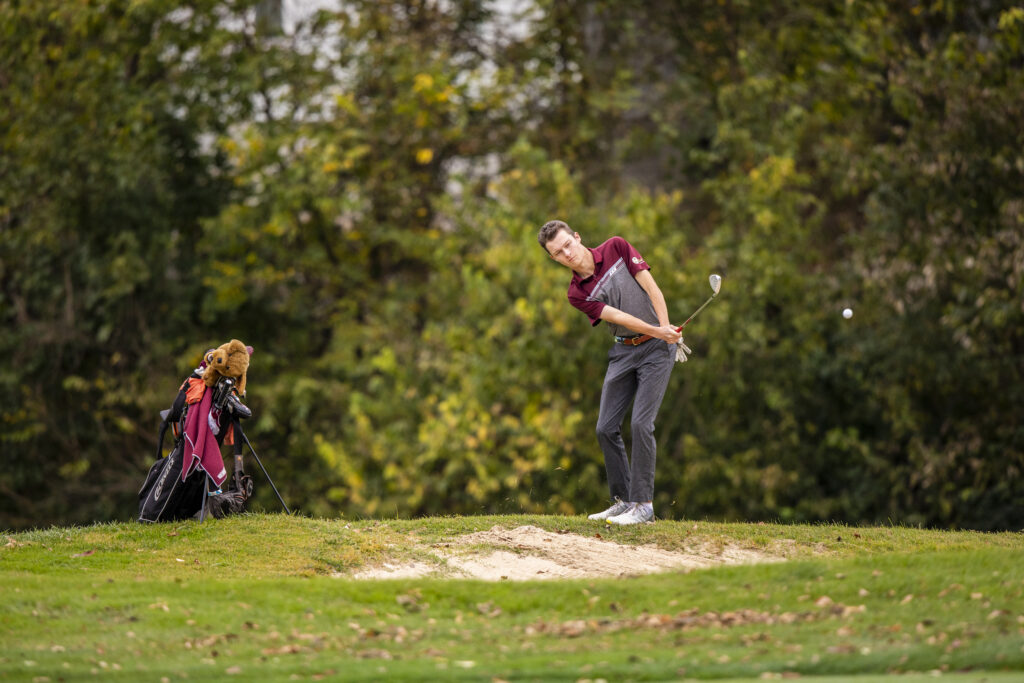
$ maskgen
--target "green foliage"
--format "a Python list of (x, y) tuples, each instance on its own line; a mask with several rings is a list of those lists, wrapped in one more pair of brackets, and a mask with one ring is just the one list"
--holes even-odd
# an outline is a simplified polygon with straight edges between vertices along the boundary
[(184, 352), (198, 328), (190, 324), (195, 305), (202, 297), (194, 251), (202, 217), (217, 213), (230, 196), (222, 158), (203, 149), (201, 134), (225, 128), (232, 117), (248, 115), (248, 105), (233, 99), (230, 81), (237, 72), (242, 36), (207, 21), (218, 4), (229, 14), (242, 6), (208, 2), (175, 13), (176, 2), (34, 3), (4, 3), (0, 17), (5, 35), (0, 53), (0, 146), (0, 282), (1, 352), (7, 360), (0, 384), (3, 449), (13, 454), (4, 471), (2, 513), (8, 524), (27, 525), (49, 518), (83, 520), (117, 515), (131, 484), (117, 470), (153, 443), (150, 433), (161, 383), (181, 368), (166, 368), (167, 359)]
[[(658, 423), (657, 512), (667, 518), (881, 521), (989, 529), (1022, 527), (1024, 432), (1014, 416), (1024, 401), (1024, 161), (1022, 157), (1024, 17), (1011, 3), (904, 5), (885, 3), (540, 2), (520, 13), (491, 3), (356, 2), (308, 17), (288, 33), (266, 33), (250, 1), (64, 3), (47, 0), (0, 6), (0, 354), (0, 446), (13, 455), (0, 478), (0, 527), (129, 517), (155, 441), (156, 417), (206, 348), (236, 336), (255, 346), (248, 399), (256, 416), (247, 432), (290, 503), (309, 514), (390, 516), (456, 513), (578, 512), (604, 503), (604, 472), (593, 430), (608, 338), (564, 301), (568, 273), (545, 258), (534, 238), (544, 220), (563, 217), (592, 245), (618, 233), (647, 257), (678, 321), (704, 300), (708, 272), (724, 274), (723, 293), (686, 332), (695, 358), (676, 369)], [(257, 503), (277, 505), (264, 485)]]

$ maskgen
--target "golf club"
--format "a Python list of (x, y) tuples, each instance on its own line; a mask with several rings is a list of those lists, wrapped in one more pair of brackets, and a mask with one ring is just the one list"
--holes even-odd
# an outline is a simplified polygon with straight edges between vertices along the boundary
[(676, 329), (680, 332), (687, 326), (686, 325), (694, 319), (719, 293), (722, 279), (720, 275), (716, 274), (711, 274), (709, 277), (709, 283), (713, 293), (681, 326)]

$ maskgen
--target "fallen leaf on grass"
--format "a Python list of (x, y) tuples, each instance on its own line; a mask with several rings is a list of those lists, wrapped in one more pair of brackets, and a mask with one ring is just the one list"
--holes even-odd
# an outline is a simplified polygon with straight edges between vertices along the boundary
[(914, 598), (913, 594), (907, 594), (900, 602), (901, 606), (907, 604), (913, 600)]
[(288, 644), (283, 646), (275, 648), (266, 648), (261, 651), (264, 655), (296, 654), (302, 652), (305, 648), (297, 644)]
[(484, 603), (478, 603), (476, 606), (478, 611), (483, 615), (489, 618), (493, 618), (502, 614), (502, 609), (491, 602)]
[(94, 549), (90, 549), (79, 553), (74, 554), (70, 557), (76, 558), (81, 557), (86, 557), (94, 554), (95, 550)]
[(564, 636), (572, 638), (581, 636), (587, 630), (587, 623), (581, 620), (575, 620), (571, 621), (565, 622), (560, 626), (560, 634)]
[[(652, 628), (664, 630), (690, 630), (698, 628), (724, 628), (758, 624), (788, 624), (819, 619), (822, 615), (811, 613), (787, 613), (775, 614), (750, 610), (739, 610), (719, 613), (715, 612), (699, 613), (695, 608), (674, 615), (662, 614), (645, 614), (635, 619), (620, 619), (616, 620), (607, 618), (585, 620), (575, 620), (553, 624), (540, 621), (526, 627), (524, 633), (529, 636), (544, 634), (568, 637), (579, 637), (589, 632), (604, 633), (641, 628)], [(847, 608), (837, 604), (830, 612), (838, 609), (840, 613), (847, 609), (857, 611), (861, 608)]]
[(829, 654), (850, 654), (854, 652), (856, 648), (851, 644), (846, 643), (827, 647), (826, 650)]
[(396, 595), (396, 602), (409, 612), (419, 612), (422, 608), (418, 601), (418, 596), (412, 594)]

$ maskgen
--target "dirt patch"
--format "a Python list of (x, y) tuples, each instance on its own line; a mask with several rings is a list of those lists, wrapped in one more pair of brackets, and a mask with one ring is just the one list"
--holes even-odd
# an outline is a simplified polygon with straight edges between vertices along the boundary
[(417, 547), (418, 551), (432, 556), (433, 562), (387, 563), (355, 572), (351, 577), (357, 579), (410, 578), (427, 576), (520, 581), (565, 578), (612, 577), (645, 574), (667, 571), (685, 571), (722, 565), (748, 564), (783, 561), (782, 557), (732, 545), (698, 547), (680, 551), (670, 551), (651, 546), (622, 545), (602, 538), (551, 532), (532, 526), (522, 526), (509, 530), (496, 526), (489, 530), (457, 537), (450, 542)]

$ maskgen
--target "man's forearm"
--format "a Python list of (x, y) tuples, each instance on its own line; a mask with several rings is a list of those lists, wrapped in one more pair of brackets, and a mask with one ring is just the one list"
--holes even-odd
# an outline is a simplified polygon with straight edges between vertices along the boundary
[(646, 334), (653, 335), (657, 332), (658, 328), (630, 314), (610, 306), (605, 306), (600, 315), (601, 319), (607, 322), (624, 327), (639, 334)]
[(640, 334), (646, 334), (671, 344), (677, 343), (681, 338), (680, 333), (671, 324), (659, 326), (655, 326), (620, 310), (606, 305), (602, 310), (600, 318), (607, 322), (621, 326)]
[(661, 326), (670, 326), (670, 319), (667, 310), (667, 304), (661, 291), (654, 279), (649, 270), (644, 270), (637, 273), (635, 276), (636, 281), (647, 294), (651, 302), (658, 319)]
[(659, 287), (655, 286), (649, 295), (654, 309), (659, 321), (662, 326), (667, 326), (671, 324), (667, 310), (667, 304)]

